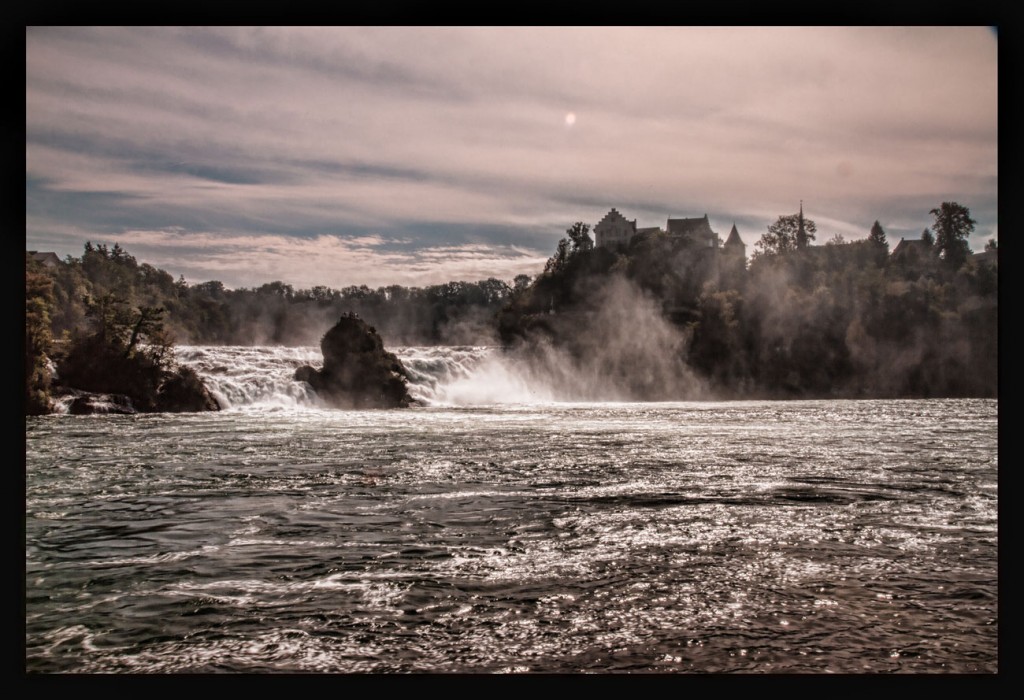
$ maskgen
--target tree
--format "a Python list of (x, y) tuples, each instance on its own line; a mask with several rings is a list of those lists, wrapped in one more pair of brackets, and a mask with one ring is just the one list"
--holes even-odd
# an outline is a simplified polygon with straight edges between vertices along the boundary
[(955, 202), (943, 202), (941, 206), (930, 211), (935, 220), (933, 227), (936, 233), (935, 243), (940, 258), (953, 270), (959, 269), (970, 254), (970, 250), (967, 240), (969, 236), (974, 230), (976, 222), (970, 217), (969, 209)]
[(273, 281), (273, 282), (262, 284), (256, 291), (258, 295), (275, 296), (280, 297), (287, 300), (291, 300), (294, 295), (294, 290), (292, 286), (281, 281)]
[(512, 291), (511, 287), (504, 281), (493, 277), (478, 282), (477, 286), (483, 295), (482, 301), (487, 305), (495, 305), (503, 303), (508, 297)]
[(570, 241), (566, 238), (562, 238), (559, 242), (555, 253), (547, 262), (545, 266), (545, 273), (553, 274), (562, 272), (565, 268), (571, 254)]
[(570, 259), (579, 253), (589, 252), (594, 249), (594, 244), (589, 235), (589, 225), (582, 222), (575, 222), (567, 231), (567, 237), (560, 239), (555, 253), (547, 262), (544, 273), (559, 273), (564, 271)]
[(881, 247), (888, 251), (888, 245), (885, 232), (878, 221), (876, 220), (871, 229), (868, 238), (872, 243)]
[(997, 251), (998, 245), (997, 239), (993, 238), (988, 240), (985, 247), (985, 251)]
[(589, 225), (581, 222), (576, 222), (567, 230), (567, 234), (572, 244), (572, 253), (585, 252), (593, 249), (594, 243), (589, 234)]
[(49, 390), (51, 379), (49, 356), (52, 350), (51, 319), (54, 302), (54, 287), (53, 280), (39, 264), (30, 255), (26, 255), (26, 309), (25, 344), (26, 414), (37, 415), (49, 412), (50, 406)]
[(95, 299), (87, 299), (87, 315), (92, 324), (91, 332), (80, 329), (73, 333), (65, 350), (58, 360), (58, 375), (63, 386), (93, 392), (123, 394), (130, 397), (136, 409), (144, 411), (155, 410), (158, 405), (160, 387), (174, 368), (173, 341), (163, 324), (163, 307), (133, 307), (115, 294), (106, 294)]
[(925, 242), (929, 246), (933, 246), (935, 243), (935, 239), (929, 228), (926, 227), (923, 231), (921, 236), (921, 240)]
[(215, 298), (222, 298), (226, 291), (223, 283), (217, 280), (212, 280), (192, 286), (193, 292), (199, 294)]
[(142, 337), (161, 341), (157, 343), (150, 343), (154, 346), (166, 346), (163, 316), (165, 312), (164, 307), (153, 307), (143, 306), (138, 308), (136, 317), (132, 319), (130, 338), (124, 353), (125, 358), (130, 358), (138, 343)]
[[(755, 245), (755, 256), (762, 255), (778, 255), (791, 252), (806, 245), (806, 240), (815, 240), (816, 225), (814, 221), (804, 218), (799, 214), (779, 216), (776, 222), (770, 225), (767, 231)], [(803, 224), (801, 237), (801, 220)]]
[(889, 247), (885, 232), (880, 224), (876, 219), (869, 233), (867, 240), (868, 245), (873, 254), (873, 258), (876, 266), (883, 267), (888, 259), (889, 253)]

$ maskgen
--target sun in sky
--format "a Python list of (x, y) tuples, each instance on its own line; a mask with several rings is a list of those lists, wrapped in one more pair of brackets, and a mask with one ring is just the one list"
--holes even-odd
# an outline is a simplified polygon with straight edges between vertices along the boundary
[[(997, 232), (997, 41), (988, 27), (387, 27), (39, 27), (26, 32), (26, 248), (78, 257), (85, 243), (119, 244), (140, 259), (194, 283), (216, 279), (231, 287), (260, 285), (272, 279), (307, 287), (311, 260), (318, 259), (316, 285), (422, 285), (539, 273), (568, 226), (577, 221), (596, 223), (615, 205), (647, 227), (672, 216), (708, 216), (714, 230), (729, 231), (734, 220), (748, 247), (802, 198), (812, 219), (848, 240), (864, 239), (877, 218), (891, 240), (916, 238), (930, 221), (929, 210), (947, 199), (965, 204), (978, 223), (969, 245), (978, 252)], [(591, 116), (582, 125), (572, 103)], [(622, 54), (623, 45), (645, 49)]]

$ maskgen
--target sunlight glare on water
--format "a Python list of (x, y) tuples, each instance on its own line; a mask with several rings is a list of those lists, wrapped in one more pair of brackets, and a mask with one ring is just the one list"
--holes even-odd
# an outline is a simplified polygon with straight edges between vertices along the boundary
[(316, 361), (310, 348), (186, 348), (183, 356), (233, 402), (219, 413), (118, 416), (46, 416), (26, 420), (26, 668), (31, 672), (481, 672), (856, 673), (895, 672), (992, 673), (997, 672), (997, 402), (961, 400), (621, 403), (482, 399), (475, 405), (458, 385), (496, 359), (492, 348), (404, 349), (401, 359), (426, 377), (412, 387), (424, 404), (403, 411), (340, 411), (322, 407), (292, 375), (299, 364)]

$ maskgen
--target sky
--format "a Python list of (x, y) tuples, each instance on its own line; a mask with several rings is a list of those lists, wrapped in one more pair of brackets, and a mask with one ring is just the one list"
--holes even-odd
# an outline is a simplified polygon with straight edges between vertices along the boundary
[(986, 27), (189, 27), (26, 27), (26, 249), (81, 257), (85, 241), (113, 245), (192, 284), (217, 279), (233, 289), (279, 280), (298, 288), (434, 284), (538, 274), (574, 221), (594, 225), (613, 207), (640, 226), (665, 226), (666, 218), (706, 216), (724, 241), (734, 223), (749, 253), (772, 221), (802, 209), (818, 226), (816, 244), (864, 238), (878, 219), (892, 248), (903, 237), (917, 239), (943, 201), (967, 206), (978, 226), (968, 242), (975, 252), (997, 236), (998, 115), (996, 32)]

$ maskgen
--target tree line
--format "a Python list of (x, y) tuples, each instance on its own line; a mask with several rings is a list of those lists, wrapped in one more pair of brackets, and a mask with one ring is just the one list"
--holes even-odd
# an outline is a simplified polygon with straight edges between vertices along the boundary
[(111, 247), (86, 242), (82, 257), (67, 256), (62, 264), (52, 269), (29, 268), (32, 275), (48, 274), (52, 284), (52, 301), (47, 304), (50, 333), (57, 339), (89, 324), (89, 307), (106, 296), (132, 308), (162, 309), (166, 330), (180, 344), (244, 345), (257, 344), (309, 345), (318, 343), (321, 335), (344, 312), (355, 312), (377, 328), (391, 344), (470, 344), (491, 337), (491, 316), (506, 302), (515, 287), (527, 286), (531, 279), (524, 274), (509, 282), (494, 278), (472, 282), (457, 281), (423, 287), (392, 285), (373, 288), (363, 285), (337, 289), (320, 285), (303, 290), (281, 281), (268, 282), (257, 287), (230, 289), (216, 280), (191, 285), (147, 263), (140, 263), (116, 243)]
[(997, 267), (974, 260), (966, 241), (976, 224), (965, 206), (946, 201), (931, 211), (933, 222), (921, 235), (926, 254), (915, 259), (891, 255), (884, 230), (876, 220), (865, 240), (847, 243), (837, 234), (824, 245), (811, 245), (819, 227), (801, 214), (780, 216), (761, 237), (749, 262), (660, 231), (642, 233), (620, 246), (595, 248), (586, 223), (572, 225), (537, 278), (520, 275), (509, 283), (496, 278), (409, 288), (400, 285), (296, 288), (278, 280), (253, 288), (227, 289), (219, 280), (190, 285), (132, 256), (119, 246), (87, 243), (80, 259), (68, 255), (60, 266), (45, 267), (26, 254), (26, 402), (30, 412), (44, 412), (54, 360), (63, 361), (66, 374), (98, 373), (97, 358), (119, 358), (155, 390), (171, 368), (172, 344), (264, 344), (315, 345), (342, 313), (356, 313), (376, 328), (389, 345), (480, 344), (499, 339), (505, 347), (547, 341), (582, 356), (600, 331), (590, 324), (601, 289), (622, 278), (659, 304), (664, 318), (685, 337), (680, 359), (724, 397), (875, 396), (995, 396), (997, 392)]
[(75, 381), (75, 388), (100, 392), (129, 393), (117, 377), (133, 377), (136, 405), (157, 406), (157, 394), (170, 372), (180, 373), (182, 368), (174, 366), (171, 348), (176, 344), (215, 345), (252, 345), (257, 344), (316, 345), (342, 313), (355, 313), (374, 326), (391, 345), (482, 344), (494, 342), (493, 316), (509, 299), (514, 289), (528, 287), (532, 278), (523, 274), (508, 282), (495, 278), (472, 282), (458, 281), (424, 287), (385, 286), (374, 289), (363, 285), (335, 289), (320, 285), (301, 290), (279, 280), (251, 288), (229, 289), (217, 280), (192, 285), (136, 258), (118, 245), (86, 243), (81, 257), (67, 256), (61, 264), (47, 268), (26, 253), (26, 403), (29, 414), (48, 412), (50, 379), (58, 368), (63, 381)]

